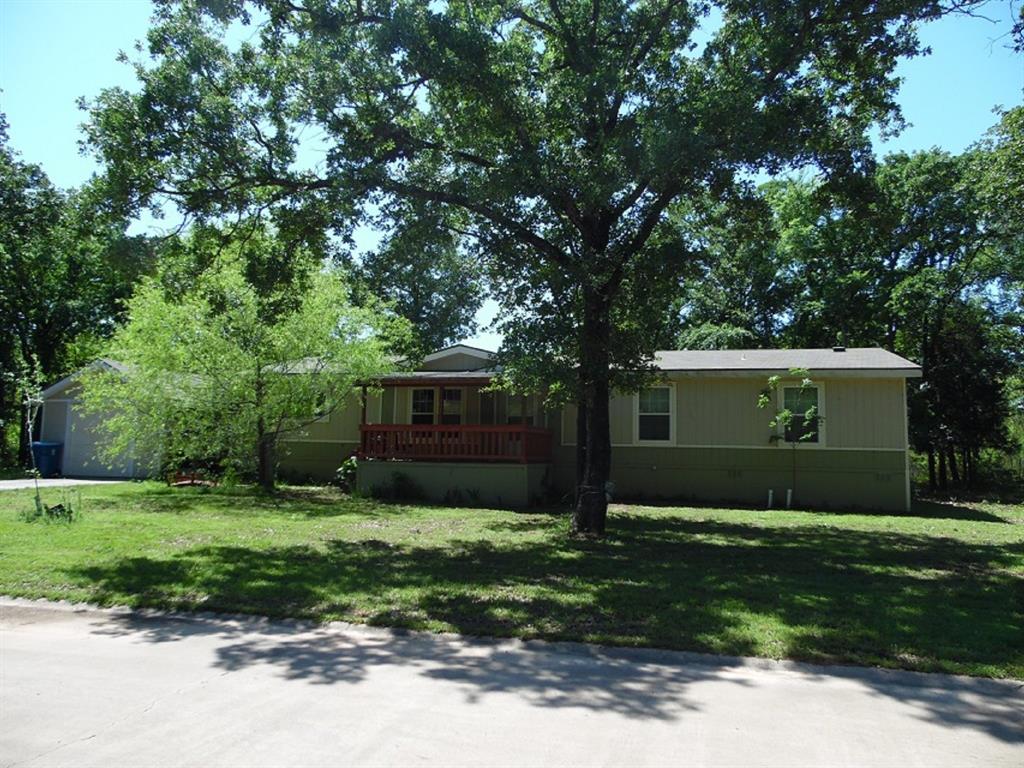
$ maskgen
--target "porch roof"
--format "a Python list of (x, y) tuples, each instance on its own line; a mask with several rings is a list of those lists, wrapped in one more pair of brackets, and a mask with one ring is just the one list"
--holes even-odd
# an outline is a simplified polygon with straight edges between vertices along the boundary
[(487, 385), (499, 371), (493, 370), (476, 370), (474, 371), (415, 371), (394, 373), (381, 376), (378, 382), (383, 386), (401, 387), (406, 386), (437, 386), (441, 385), (454, 386), (477, 385)]

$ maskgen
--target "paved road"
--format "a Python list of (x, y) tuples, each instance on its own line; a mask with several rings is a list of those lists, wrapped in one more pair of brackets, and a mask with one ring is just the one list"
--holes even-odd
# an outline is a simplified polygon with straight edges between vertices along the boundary
[(162, 616), (0, 601), (0, 723), (0, 763), (7, 765), (199, 765), (424, 765), (639, 766), (643, 765), (848, 766), (1024, 766), (1024, 701), (1020, 684), (849, 668), (786, 664), (653, 651), (612, 650), (580, 645), (484, 641), (333, 625), (323, 627), (252, 619)]
[[(80, 485), (86, 485), (107, 484), (125, 481), (117, 479), (87, 479), (65, 478), (40, 478), (39, 483), (40, 488), (73, 486)], [(33, 488), (35, 483), (30, 477), (25, 479), (0, 480), (0, 491), (7, 490), (16, 490)]]

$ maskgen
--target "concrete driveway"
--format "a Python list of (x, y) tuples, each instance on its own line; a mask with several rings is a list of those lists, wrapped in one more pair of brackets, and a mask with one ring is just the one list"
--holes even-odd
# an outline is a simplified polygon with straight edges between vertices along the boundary
[[(39, 478), (39, 488), (61, 487), (117, 483), (126, 481), (119, 479), (87, 479), (65, 478)], [(30, 478), (24, 479), (0, 480), (0, 491), (9, 490), (17, 490), (34, 488), (35, 484), (34, 480)]]
[(733, 659), (656, 651), (614, 650), (583, 645), (487, 641), (337, 625), (321, 626), (250, 619), (164, 616), (7, 601), (0, 603), (2, 662), (0, 761), (6, 765), (421, 765), (640, 766), (1020, 766), (1024, 765), (1024, 700), (1020, 683)]

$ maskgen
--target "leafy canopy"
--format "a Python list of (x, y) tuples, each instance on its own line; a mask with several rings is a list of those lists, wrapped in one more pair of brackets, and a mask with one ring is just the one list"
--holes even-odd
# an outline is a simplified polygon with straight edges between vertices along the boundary
[(482, 255), (504, 307), (509, 372), (528, 378), (537, 365), (564, 371), (580, 360), (586, 297), (593, 297), (610, 321), (609, 360), (623, 370), (641, 366), (659, 341), (674, 291), (665, 287), (703, 246), (700, 237), (683, 238), (672, 217), (699, 221), (706, 197), (715, 205), (749, 172), (817, 162), (838, 173), (857, 165), (868, 152), (867, 127), (897, 128), (895, 61), (918, 51), (913, 23), (945, 11), (943, 2), (651, 2), (511, 1), (425, 3), (418, 0), (161, 2), (148, 42), (149, 62), (136, 65), (143, 92), (105, 91), (92, 108), (88, 141), (105, 160), (129, 208), (170, 200), (199, 218), (258, 212), (272, 216), (281, 229), (314, 225), (346, 237), (374, 204), (426, 204), (459, 211), (462, 244)]
[[(247, 476), (258, 469), (273, 478), (272, 467), (259, 465), (269, 460), (281, 437), (302, 429), (316, 419), (353, 404), (358, 396), (357, 385), (392, 369), (391, 345), (399, 343), (408, 331), (406, 324), (378, 306), (353, 307), (347, 282), (336, 270), (314, 270), (304, 277), (304, 289), (297, 293), (289, 283), (259, 290), (247, 275), (247, 260), (240, 257), (242, 244), (225, 249), (188, 289), (171, 295), (158, 278), (144, 280), (128, 305), (128, 323), (115, 334), (108, 355), (126, 367), (123, 376), (97, 371), (85, 379), (85, 405), (91, 411), (114, 414), (103, 423), (108, 433), (105, 459), (112, 460), (130, 448), (156, 465), (175, 467), (188, 462), (209, 461)], [(269, 448), (269, 454), (261, 456), (260, 447)]]

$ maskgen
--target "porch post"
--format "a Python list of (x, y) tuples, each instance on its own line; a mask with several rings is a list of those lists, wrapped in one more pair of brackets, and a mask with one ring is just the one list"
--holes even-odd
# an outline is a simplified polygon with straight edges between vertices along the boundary
[(364, 383), (361, 387), (361, 406), (360, 429), (360, 452), (364, 457), (366, 454), (366, 430), (365, 430), (367, 415), (367, 388)]

